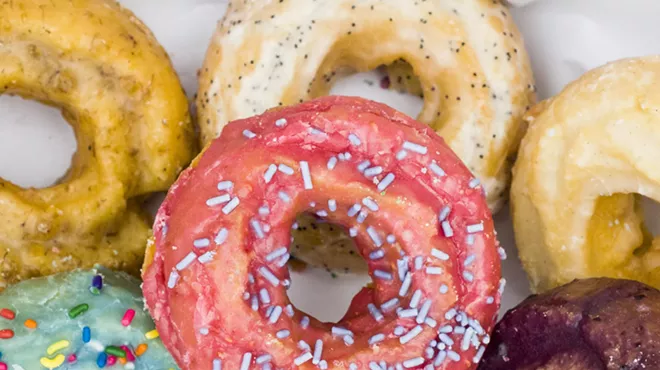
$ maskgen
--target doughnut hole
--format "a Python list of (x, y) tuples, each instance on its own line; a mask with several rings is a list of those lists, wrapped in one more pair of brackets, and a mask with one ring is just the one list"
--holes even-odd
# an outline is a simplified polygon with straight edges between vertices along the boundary
[(76, 160), (75, 156), (77, 143), (73, 127), (68, 123), (73, 123), (71, 115), (66, 112), (61, 112), (56, 108), (17, 96), (0, 95), (0, 166), (0, 178), (24, 188), (45, 188), (58, 183), (66, 177)]
[(590, 221), (588, 232), (589, 244), (594, 247), (590, 249), (589, 264), (590, 270), (602, 275), (614, 277), (625, 276), (635, 280), (648, 281), (657, 285), (660, 281), (660, 238), (656, 236), (660, 233), (660, 223), (658, 219), (660, 212), (660, 205), (654, 200), (635, 193), (629, 194), (617, 193), (613, 195), (600, 197), (596, 202), (593, 215)]

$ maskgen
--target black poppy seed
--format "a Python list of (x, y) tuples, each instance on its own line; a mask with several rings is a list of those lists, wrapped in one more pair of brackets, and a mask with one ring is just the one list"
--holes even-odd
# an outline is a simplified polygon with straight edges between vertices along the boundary
[(435, 91), (436, 89), (435, 85), (434, 87), (433, 85), (431, 88), (431, 91)]
[(457, 101), (461, 101), (461, 97), (457, 97), (456, 99)]
[(281, 106), (284, 104), (281, 102), (279, 102), (278, 105)]
[(355, 27), (357, 25), (354, 23), (352, 23), (352, 27)]
[(473, 88), (475, 88), (475, 84), (471, 84), (471, 88), (475, 89)]
[(427, 54), (425, 58), (427, 59), (430, 59), (430, 56), (428, 55)]
[(479, 158), (482, 159), (484, 158), (484, 155), (479, 155)]
[(352, 33), (353, 32), (349, 31), (348, 30), (347, 35), (351, 35)]
[(393, 22), (393, 18), (389, 18), (389, 21), (392, 22)]
[(449, 99), (449, 96), (447, 95), (444, 96), (446, 97), (444, 98)]
[(351, 9), (355, 9), (357, 7), (354, 5), (352, 5)]
[(472, 76), (477, 77), (477, 73), (476, 72), (472, 74), (474, 75)]

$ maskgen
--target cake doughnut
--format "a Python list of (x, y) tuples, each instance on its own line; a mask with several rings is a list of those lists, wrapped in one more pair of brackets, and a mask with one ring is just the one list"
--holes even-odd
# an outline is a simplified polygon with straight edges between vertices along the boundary
[(577, 278), (600, 277), (625, 278), (639, 281), (660, 288), (660, 241), (653, 238), (644, 226), (640, 195), (660, 201), (660, 172), (656, 163), (660, 155), (660, 93), (656, 90), (660, 80), (660, 56), (617, 61), (591, 71), (568, 86), (557, 96), (533, 108), (529, 116), (530, 128), (523, 141), (515, 167), (511, 193), (513, 222), (516, 242), (522, 262), (530, 278), (532, 289), (539, 292), (567, 283)]
[(491, 209), (498, 210), (506, 197), (510, 176), (511, 157), (515, 154), (524, 129), (522, 115), (535, 99), (533, 76), (522, 39), (507, 8), (500, 1), (482, 0), (404, 1), (397, 0), (337, 1), (284, 0), (280, 1), (259, 0), (255, 1), (231, 1), (224, 19), (219, 24), (199, 75), (199, 89), (196, 103), (202, 142), (206, 144), (219, 135), (229, 121), (259, 114), (271, 107), (294, 104), (328, 94), (332, 85), (342, 76), (357, 71), (366, 71), (397, 62), (390, 70), (391, 79), (420, 80), (405, 86), (413, 93), (424, 95), (424, 107), (418, 118), (440, 134), (474, 174), (483, 181)]
[(144, 302), (139, 286), (139, 280), (123, 272), (115, 272), (98, 266), (88, 270), (79, 270), (23, 281), (11, 286), (0, 294), (0, 346), (2, 353), (0, 360), (0, 369), (27, 370), (45, 369), (74, 370), (108, 368), (117, 368), (147, 370), (172, 370), (178, 367), (159, 339), (153, 321), (144, 308)]
[(144, 253), (144, 246), (150, 234), (150, 220), (139, 208), (144, 195), (167, 189), (193, 157), (196, 144), (186, 97), (166, 53), (148, 29), (132, 14), (113, 1), (97, 0), (16, 0), (0, 2), (0, 94), (15, 94), (60, 108), (65, 119), (73, 126), (77, 140), (77, 152), (66, 175), (54, 185), (41, 189), (25, 189), (0, 178), (0, 250), (0, 291), (9, 284), (31, 277), (50, 274), (80, 267), (90, 268), (94, 263), (131, 272), (138, 276)]
[(636, 281), (605, 278), (591, 278), (575, 281), (537, 296), (530, 297), (505, 315), (495, 328), (491, 341), (478, 368), (480, 370), (620, 370), (660, 369), (660, 291)]
[[(230, 123), (173, 185), (157, 215), (154, 227), (155, 240), (145, 263), (143, 293), (164, 343), (182, 369), (299, 369), (473, 369), (483, 351), (499, 305), (502, 283), (492, 219), (480, 184), (433, 130), (384, 105), (358, 98), (324, 97), (295, 106), (270, 110), (262, 115)], [(368, 264), (373, 284), (364, 288), (354, 298), (345, 316), (335, 324), (321, 322), (294, 307), (285, 292), (291, 283), (286, 265), (291, 227), (298, 212), (311, 211), (352, 231), (359, 251)]]

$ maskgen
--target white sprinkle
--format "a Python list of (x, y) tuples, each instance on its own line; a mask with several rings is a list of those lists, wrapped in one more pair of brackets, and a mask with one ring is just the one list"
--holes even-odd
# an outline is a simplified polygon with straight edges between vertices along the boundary
[(251, 227), (253, 231), (258, 239), (263, 239), (265, 235), (264, 234), (263, 230), (259, 221), (255, 219), (252, 219), (250, 222)]
[(430, 275), (440, 275), (443, 273), (443, 269), (440, 267), (435, 266), (431, 266), (426, 268), (426, 273)]
[(498, 253), (500, 257), (501, 260), (503, 261), (507, 259), (507, 255), (505, 249), (502, 247), (498, 247)]
[(358, 136), (352, 133), (350, 133), (348, 137), (348, 138), (350, 142), (353, 146), (359, 146), (361, 143), (361, 141)]
[(353, 344), (354, 342), (354, 338), (353, 340), (352, 336), (347, 335), (343, 337), (343, 342), (344, 340), (345, 345), (349, 346)]
[(269, 323), (274, 324), (278, 321), (280, 317), (283, 310), (281, 306), (275, 306), (275, 307), (272, 312), (270, 316), (269, 314)]
[(414, 358), (403, 361), (403, 363), (402, 363), (405, 368), (411, 368), (416, 367), (420, 365), (425, 361), (423, 357), (417, 357), (415, 358)]
[(336, 201), (337, 200), (331, 199), (329, 200), (328, 201), (328, 207), (331, 212), (335, 212), (337, 208), (337, 204)]
[(369, 370), (387, 370), (385, 369), (381, 368), (376, 362), (371, 361), (369, 364)]
[(422, 305), (416, 318), (416, 322), (419, 324), (423, 324), (424, 323), (427, 316), (431, 307), (432, 301), (428, 298)]
[(358, 216), (356, 219), (357, 222), (359, 223), (363, 223), (366, 219), (368, 215), (368, 212), (364, 210), (362, 210), (358, 215)]
[(403, 149), (409, 150), (416, 153), (421, 154), (427, 154), (428, 151), (426, 147), (419, 144), (407, 141), (406, 140), (403, 144)]
[(402, 149), (398, 153), (397, 151), (396, 158), (398, 160), (403, 160), (407, 155), (407, 151), (406, 151)]
[(239, 205), (240, 201), (238, 197), (234, 197), (234, 198), (222, 208), (222, 212), (226, 215), (230, 214), (235, 208)]
[(355, 227), (351, 227), (349, 230), (349, 234), (352, 238), (353, 237), (357, 236), (358, 231)]
[(369, 177), (377, 176), (383, 172), (383, 168), (380, 166), (377, 166), (366, 169), (364, 172), (364, 176)]
[(485, 331), (478, 321), (474, 319), (469, 319), (468, 322), (469, 326), (474, 329), (477, 334), (481, 335), (485, 334)]
[(466, 229), (468, 233), (473, 233), (480, 232), (484, 230), (484, 226), (483, 223), (478, 223), (480, 224), (476, 224), (468, 225)]
[(489, 335), (485, 335), (482, 341), (484, 344), (488, 345), (490, 342), (490, 337)]
[(472, 246), (473, 245), (475, 240), (475, 236), (472, 234), (470, 234), (466, 236), (466, 243), (470, 246)]
[(278, 278), (267, 268), (267, 267), (263, 266), (258, 270), (261, 275), (269, 282), (274, 286), (278, 286), (280, 282)]
[(447, 355), (448, 354), (444, 351), (440, 351), (436, 357), (433, 364), (435, 367), (439, 367), (444, 361)]
[(407, 333), (399, 338), (399, 340), (401, 344), (405, 344), (412, 340), (413, 339), (423, 331), (422, 327), (418, 325), (412, 329)]
[(317, 135), (324, 135), (325, 133), (325, 132), (315, 127), (311, 127), (307, 129), (310, 134)]
[(312, 359), (313, 356), (312, 355), (310, 352), (306, 352), (294, 359), (294, 364), (297, 366), (299, 366), (308, 361)]
[(392, 280), (392, 278), (393, 278), (391, 273), (381, 270), (374, 270), (374, 276), (377, 278), (385, 280)]
[(332, 335), (337, 336), (344, 336), (348, 335), (349, 336), (353, 336), (353, 332), (349, 330), (342, 327), (334, 326), (331, 329), (331, 331)]
[(357, 366), (355, 363), (350, 363), (349, 366), (349, 370), (357, 370), (358, 367)]
[(278, 127), (282, 127), (286, 125), (287, 124), (287, 120), (285, 118), (281, 118), (275, 121), (275, 125)]
[(248, 370), (252, 359), (252, 354), (250, 353), (245, 353), (242, 358), (241, 367), (240, 365), (240, 370)]
[(473, 274), (467, 271), (463, 271), (463, 273), (462, 275), (465, 280), (469, 282), (471, 282), (475, 279), (474, 278)]
[(209, 329), (205, 327), (201, 327), (203, 328), (200, 328), (199, 333), (204, 336), (205, 336), (209, 334)]
[(246, 292), (243, 293), (243, 299), (245, 300), (249, 300), (250, 298), (250, 293), (246, 291)]
[(213, 360), (213, 370), (222, 370), (222, 361), (219, 359), (217, 358)]
[(480, 185), (480, 181), (478, 179), (474, 178), (469, 183), (469, 187), (473, 189)]
[(321, 339), (317, 339), (315, 343), (315, 346), (313, 356), (312, 363), (316, 365), (321, 361), (321, 358), (323, 350), (323, 342)]
[(214, 238), (214, 243), (217, 245), (222, 245), (227, 240), (228, 236), (228, 230), (225, 228), (220, 229)]
[(301, 319), (300, 324), (303, 329), (307, 329), (309, 325), (310, 321), (310, 318), (307, 316), (305, 316)]
[(287, 175), (293, 175), (294, 173), (294, 172), (293, 168), (292, 168), (287, 165), (283, 164), (279, 164), (278, 166), (278, 170), (283, 173)]
[(205, 264), (211, 261), (215, 255), (215, 252), (211, 251), (209, 251), (199, 256), (197, 259), (200, 263)]
[[(431, 347), (427, 347), (426, 349), (425, 347), (424, 356), (425, 358), (430, 360), (431, 359), (434, 357), (434, 349)], [(433, 369), (433, 367), (431, 364), (431, 369)]]
[(360, 173), (362, 173), (370, 166), (370, 162), (369, 160), (365, 160), (358, 164), (357, 168)]
[(362, 207), (361, 205), (356, 203), (348, 210), (347, 214), (349, 217), (353, 217), (360, 211)]
[(448, 291), (448, 286), (446, 284), (442, 284), (439, 289), (439, 292), (442, 294), (446, 294)]
[(506, 279), (502, 278), (499, 282), (499, 286), (498, 291), (500, 295), (503, 293), (506, 285)]
[(277, 166), (274, 164), (270, 164), (268, 168), (265, 172), (263, 176), (264, 179), (266, 183), (270, 183), (274, 176), (277, 171)]
[(195, 260), (197, 256), (194, 252), (190, 252), (175, 266), (178, 271), (180, 271), (186, 268)]
[(291, 304), (288, 304), (285, 308), (284, 310), (285, 314), (289, 317), (293, 317), (294, 316), (294, 312), (293, 308)]
[(323, 210), (321, 210), (316, 212), (316, 215), (320, 217), (327, 217), (328, 215), (327, 211)]
[(366, 197), (362, 200), (362, 204), (364, 205), (372, 211), (376, 212), (377, 211), (379, 210), (378, 204), (371, 198), (370, 197)]
[(255, 362), (260, 365), (261, 364), (269, 362), (272, 360), (272, 356), (269, 354), (265, 354), (256, 358)]
[(431, 252), (431, 255), (434, 257), (443, 261), (446, 261), (450, 259), (450, 256), (446, 253), (435, 248), (433, 248)]
[(311, 348), (305, 341), (301, 340), (298, 343), (297, 347), (301, 350), (306, 351), (311, 351)]
[(176, 270), (172, 270), (169, 276), (168, 283), (168, 288), (172, 289), (172, 287), (173, 289), (178, 281), (179, 277), (179, 276), (178, 272)]
[(378, 309), (373, 303), (369, 303), (367, 307), (368, 307), (368, 310), (373, 318), (377, 321), (379, 322), (383, 320), (385, 318), (384, 317), (380, 311)]
[(246, 138), (251, 139), (257, 136), (255, 133), (247, 129), (246, 128), (243, 132), (243, 134)]
[(446, 175), (445, 171), (434, 161), (435, 162), (431, 162), (428, 167), (434, 174), (440, 177), (442, 177)]
[(480, 362), (483, 355), (487, 347), (481, 346), (478, 351), (476, 355), (473, 357), (472, 362), (476, 364)]
[(394, 181), (395, 177), (396, 176), (392, 173), (388, 173), (379, 183), (377, 187), (378, 191), (382, 192), (383, 191)]
[(384, 257), (385, 253), (383, 249), (379, 249), (379, 250), (374, 251), (369, 254), (369, 259), (372, 260), (376, 260), (380, 259)]
[(398, 326), (393, 330), (393, 334), (396, 336), (401, 336), (405, 332), (405, 328), (402, 326)]
[(368, 340), (368, 343), (370, 346), (378, 343), (384, 340), (385, 340), (385, 335), (381, 333), (374, 335)]
[(472, 255), (469, 255), (465, 260), (463, 264), (466, 267), (473, 263), (475, 261), (476, 257), (473, 253)]
[(394, 235), (393, 234), (389, 234), (388, 236), (387, 234), (386, 241), (391, 244), (392, 244), (396, 242), (396, 239)]
[(424, 322), (427, 325), (432, 328), (435, 328), (437, 325), (437, 321), (434, 319), (430, 317), (427, 317)]
[(271, 262), (287, 253), (288, 249), (287, 247), (281, 247), (277, 249), (268, 254), (265, 258), (267, 262)]
[(466, 330), (465, 329), (465, 328), (460, 326), (456, 326), (453, 331), (454, 331), (455, 334), (464, 334)]
[(288, 203), (292, 200), (291, 199), (287, 193), (283, 191), (279, 191), (278, 194), (279, 199), (280, 199), (285, 202)]
[(206, 205), (210, 207), (211, 207), (228, 202), (230, 199), (230, 195), (226, 194), (224, 194), (219, 196), (211, 198), (206, 201)]
[(442, 342), (448, 346), (453, 346), (454, 342), (447, 334), (441, 333), (438, 337), (440, 340)]
[(282, 286), (286, 289), (288, 290), (290, 287), (291, 283), (289, 279), (286, 279), (282, 280)]
[(403, 281), (405, 277), (405, 275), (408, 271), (408, 257), (406, 256), (402, 258), (397, 260), (397, 264), (399, 280)]
[(308, 162), (306, 161), (300, 161), (299, 163), (301, 172), (303, 177), (304, 189), (305, 189), (309, 190), (314, 188), (313, 187), (311, 175)]
[(255, 282), (254, 276), (250, 273), (248, 273), (248, 280), (249, 284), (254, 284)]
[(450, 320), (456, 317), (457, 313), (456, 309), (453, 308), (449, 310), (445, 313), (445, 318), (446, 320)]
[(461, 350), (466, 352), (469, 348), (472, 337), (475, 333), (474, 329), (468, 327), (461, 341)]
[(410, 302), (410, 307), (415, 308), (416, 308), (420, 301), (422, 296), (422, 294), (421, 290), (417, 289), (413, 294), (413, 295)]
[(193, 241), (193, 246), (197, 248), (201, 248), (208, 247), (210, 244), (210, 240), (206, 238), (201, 238)]
[(409, 309), (404, 309), (400, 311), (397, 312), (397, 316), (400, 318), (405, 318), (416, 317), (418, 314), (419, 313), (417, 309), (411, 308)]
[(384, 244), (383, 243), (377, 231), (372, 226), (368, 226), (366, 230), (369, 236), (376, 246), (376, 247), (380, 247)]
[(421, 256), (416, 256), (414, 260), (414, 264), (415, 270), (420, 270), (423, 266), (423, 257)]
[(399, 304), (399, 299), (397, 298), (393, 298), (383, 303), (380, 307), (380, 309), (384, 311), (388, 311), (392, 309)]
[(223, 191), (227, 190), (232, 189), (234, 185), (232, 181), (224, 180), (226, 181), (222, 181), (217, 184), (217, 188), (219, 191)]
[(489, 303), (489, 305), (494, 303), (494, 297), (490, 296), (488, 298), (487, 296), (486, 302), (488, 305)]
[(452, 332), (453, 330), (452, 326), (450, 325), (446, 325), (442, 327), (438, 330), (439, 335), (440, 334), (447, 334)]
[(266, 305), (270, 304), (271, 301), (270, 296), (268, 292), (265, 288), (261, 288), (259, 292), (259, 297), (261, 301), (264, 305)]
[(443, 221), (441, 224), (445, 237), (449, 238), (453, 236), (453, 230), (449, 222), (447, 221)]
[(333, 170), (335, 167), (337, 163), (337, 157), (334, 156), (330, 158), (327, 163), (327, 169), (329, 170)]
[[(395, 369), (398, 370), (403, 370), (403, 365), (402, 367), (401, 363), (396, 363), (395, 365)], [(392, 369), (387, 369), (390, 370)]]
[(406, 273), (399, 291), (398, 294), (402, 297), (406, 296), (411, 285), (412, 281), (412, 277), (410, 272)]
[(447, 353), (447, 357), (453, 361), (456, 362), (460, 361), (460, 355), (457, 353), (453, 351), (449, 350)]
[(441, 210), (438, 217), (440, 222), (445, 221), (451, 211), (451, 207), (449, 206), (444, 206)]
[(327, 361), (325, 360), (321, 360), (318, 365), (319, 369), (322, 370), (327, 370), (328, 366)]

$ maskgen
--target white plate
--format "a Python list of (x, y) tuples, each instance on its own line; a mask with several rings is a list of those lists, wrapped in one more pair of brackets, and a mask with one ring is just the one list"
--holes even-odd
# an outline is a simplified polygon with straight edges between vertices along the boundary
[[(538, 0), (513, 12), (524, 35), (532, 60), (541, 97), (546, 98), (560, 91), (563, 86), (589, 69), (619, 58), (660, 53), (660, 44), (656, 40), (660, 30), (656, 17), (660, 12), (660, 3), (656, 0)], [(75, 140), (71, 129), (54, 109), (2, 95), (0, 103), (0, 176), (23, 186), (46, 186), (53, 183), (67, 168), (75, 148)], [(189, 96), (193, 95), (196, 89), (196, 72), (201, 65), (209, 39), (226, 8), (226, 1), (219, 0), (122, 0), (123, 4), (135, 12), (151, 29), (169, 53)], [(293, 284), (289, 294), (296, 305), (322, 320), (334, 321), (342, 316), (350, 300), (369, 278), (341, 276), (334, 280), (324, 271), (312, 271), (305, 274), (305, 279), (293, 275)], [(495, 216), (499, 239), (509, 254), (509, 259), (504, 262), (504, 274), (509, 283), (503, 299), (503, 310), (509, 309), (529, 294), (527, 279), (517, 260), (508, 212), (504, 211)], [(420, 100), (378, 88), (378, 77), (374, 72), (353, 76), (337, 84), (332, 92), (350, 95), (360, 95), (389, 104), (413, 116), (421, 109)], [(368, 86), (364, 80), (375, 81), (374, 86)], [(516, 0), (511, 3), (525, 3), (529, 0)]]

